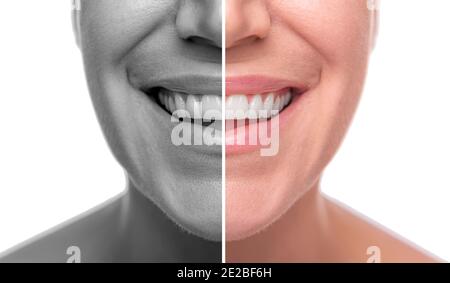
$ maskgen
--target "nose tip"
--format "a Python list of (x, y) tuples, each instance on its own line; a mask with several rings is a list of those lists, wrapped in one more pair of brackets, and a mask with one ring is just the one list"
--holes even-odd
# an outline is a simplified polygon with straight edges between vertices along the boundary
[(250, 43), (264, 38), (268, 35), (271, 24), (271, 19), (266, 4), (265, 0), (227, 0), (226, 42), (226, 48), (230, 48), (236, 46)]
[(176, 28), (180, 38), (199, 44), (208, 45), (216, 47), (222, 47), (222, 0), (182, 0), (180, 2), (176, 19)]

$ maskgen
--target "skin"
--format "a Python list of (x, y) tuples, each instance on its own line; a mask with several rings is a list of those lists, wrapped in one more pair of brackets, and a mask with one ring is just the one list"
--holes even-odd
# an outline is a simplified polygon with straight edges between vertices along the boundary
[(215, 92), (221, 92), (221, 0), (148, 0), (144, 1), (128, 0), (81, 0), (81, 11), (74, 11), (73, 20), (76, 39), (83, 56), (88, 85), (94, 106), (105, 137), (114, 155), (125, 171), (128, 183), (126, 192), (113, 200), (8, 252), (2, 261), (66, 261), (66, 247), (73, 245), (80, 246), (83, 262), (113, 261), (204, 262), (215, 262), (221, 260), (221, 185), (221, 146), (175, 146), (170, 139), (172, 128), (171, 116), (141, 91), (145, 84), (160, 86), (168, 81), (175, 85), (186, 73), (208, 78), (204, 84), (194, 83)]
[(336, 152), (349, 126), (361, 96), (371, 50), (374, 45), (377, 25), (377, 15), (375, 11), (367, 9), (366, 1), (348, 0), (343, 6), (341, 0), (272, 0), (228, 0), (226, 32), (227, 78), (249, 75), (270, 76), (297, 82), (308, 86), (308, 90), (298, 102), (290, 105), (281, 116), (285, 115), (286, 124), (280, 128), (280, 149), (277, 155), (270, 157), (261, 157), (258, 151), (241, 154), (227, 154), (226, 173), (226, 235), (227, 243), (226, 250), (227, 262), (366, 262), (371, 257), (367, 253), (369, 247), (376, 246), (381, 250), (381, 262), (429, 262), (437, 259), (399, 237), (320, 193), (320, 179), (324, 169)]

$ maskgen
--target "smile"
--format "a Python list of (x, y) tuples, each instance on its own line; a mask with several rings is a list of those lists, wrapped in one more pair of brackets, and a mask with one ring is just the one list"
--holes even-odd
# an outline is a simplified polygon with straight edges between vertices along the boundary
[(176, 115), (176, 113), (185, 112), (185, 115), (195, 120), (209, 120), (207, 121), (216, 120), (222, 120), (222, 101), (220, 96), (214, 95), (204, 95), (198, 94), (194, 95), (181, 92), (173, 91), (162, 88), (158, 90), (157, 99), (159, 103), (169, 114)]
[(288, 81), (280, 79), (257, 76), (249, 76), (247, 77), (239, 77), (227, 78), (225, 110), (225, 139), (227, 155), (232, 154), (243, 153), (258, 150), (262, 153), (263, 149), (271, 149), (270, 154), (264, 155), (269, 156), (277, 154), (280, 141), (280, 130), (291, 115), (287, 114), (291, 108), (298, 104), (302, 95), (307, 91), (307, 87), (292, 81)]
[(253, 120), (260, 118), (272, 118), (280, 113), (288, 106), (292, 99), (294, 92), (294, 90), (290, 88), (286, 88), (279, 91), (252, 95), (244, 95), (240, 94), (227, 96), (226, 101), (226, 120), (240, 120), (244, 119)]

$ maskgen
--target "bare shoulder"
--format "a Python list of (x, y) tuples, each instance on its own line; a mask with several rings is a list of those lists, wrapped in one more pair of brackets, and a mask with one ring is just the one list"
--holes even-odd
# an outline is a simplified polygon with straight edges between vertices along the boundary
[(58, 263), (79, 261), (83, 259), (90, 261), (97, 261), (101, 257), (109, 257), (114, 245), (114, 231), (117, 226), (115, 220), (119, 211), (118, 196), (84, 213), (30, 239), (0, 254), (0, 263), (12, 263), (29, 262), (33, 263), (40, 262), (49, 262)]
[(442, 262), (442, 260), (416, 245), (403, 237), (357, 212), (343, 204), (329, 197), (326, 197), (327, 209), (329, 213), (330, 223), (335, 236), (333, 241), (337, 247), (335, 255), (346, 254), (344, 261), (353, 262), (382, 262), (386, 263), (393, 262), (400, 262), (402, 263), (413, 262), (417, 263)]

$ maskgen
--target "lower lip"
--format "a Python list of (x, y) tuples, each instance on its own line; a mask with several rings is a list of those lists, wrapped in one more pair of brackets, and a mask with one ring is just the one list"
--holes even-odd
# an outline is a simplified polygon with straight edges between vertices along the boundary
[[(244, 128), (239, 130), (241, 133), (238, 132), (238, 128), (234, 128), (234, 130), (229, 130), (225, 132), (226, 151), (226, 155), (234, 155), (248, 153), (257, 151), (269, 146), (263, 146), (259, 144), (255, 145), (251, 145), (246, 142), (244, 145), (239, 145), (235, 142), (242, 137), (238, 134), (249, 133), (249, 126), (245, 125), (240, 127)], [(295, 112), (299, 111), (303, 104), (303, 102), (308, 94), (308, 90), (303, 93), (294, 95), (292, 100), (290, 104), (280, 113), (278, 118), (279, 122), (278, 126), (274, 125), (273, 127), (278, 127), (278, 131), (280, 136), (279, 142), (281, 146), (281, 141), (282, 131), (286, 126), (291, 118), (295, 113)], [(267, 121), (258, 122), (257, 127), (267, 127), (268, 131), (272, 127), (271, 123), (271, 119)]]

